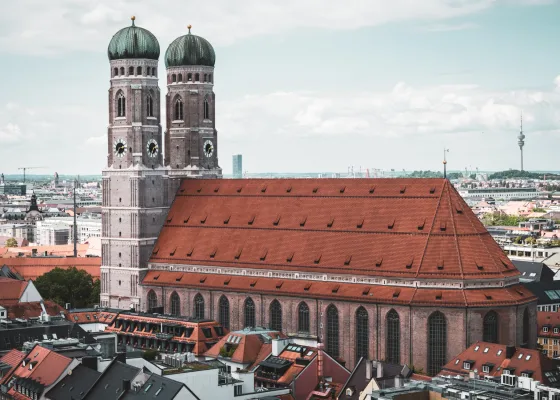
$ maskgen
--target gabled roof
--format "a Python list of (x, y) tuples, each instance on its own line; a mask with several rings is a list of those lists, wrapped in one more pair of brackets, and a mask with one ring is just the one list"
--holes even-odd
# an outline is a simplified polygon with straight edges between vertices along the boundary
[(83, 398), (89, 400), (106, 400), (119, 399), (125, 391), (123, 388), (123, 381), (125, 380), (132, 381), (134, 377), (141, 373), (140, 369), (114, 359), (104, 371)]
[(0, 384), (4, 384), (10, 377), (12, 372), (24, 358), (25, 358), (26, 354), (15, 349), (13, 349), (0, 358), (0, 371), (2, 372), (0, 380)]
[(28, 282), (4, 277), (0, 277), (0, 305), (11, 304), (19, 302), (20, 299), (28, 284)]
[[(537, 334), (538, 337), (544, 337), (560, 339), (560, 312), (550, 312), (538, 311), (537, 314), (537, 327), (538, 325)], [(547, 327), (547, 333), (543, 328)], [(557, 330), (557, 332), (554, 331)]]
[(515, 277), (519, 273), (447, 179), (258, 179), (228, 180), (183, 180), (151, 256), (151, 263), (219, 266), (294, 271), (346, 272), (361, 275), (437, 279), (471, 279)]
[(0, 258), (0, 265), (5, 265), (22, 276), (26, 280), (30, 279), (34, 280), (38, 277), (50, 271), (55, 268), (67, 269), (71, 267), (75, 267), (80, 270), (84, 270), (95, 278), (99, 279), (100, 275), (101, 257), (79, 257), (75, 258), (71, 257), (15, 257), (13, 258)]
[[(272, 348), (270, 343), (266, 343), (266, 339), (261, 334), (243, 330), (239, 331), (231, 332), (225, 336), (209, 350), (203, 354), (207, 357), (211, 357), (216, 358), (220, 357), (220, 350), (227, 346), (235, 349), (230, 358), (232, 362), (243, 364), (252, 364), (256, 362), (260, 355), (263, 359), (271, 353)], [(283, 333), (277, 332), (266, 331), (266, 335), (270, 338), (286, 337)], [(261, 353), (263, 350), (268, 353), (264, 358)]]
[[(8, 312), (8, 318), (11, 319), (19, 318), (26, 319), (39, 317), (42, 312), (41, 302), (24, 302), (10, 305), (9, 304), (6, 308)], [(65, 311), (61, 306), (54, 302), (46, 299), (43, 303), (46, 310), (48, 314), (52, 316), (59, 315)]]
[(69, 400), (82, 399), (85, 393), (90, 389), (101, 374), (101, 373), (97, 371), (80, 364), (74, 368), (74, 369), (47, 392), (47, 398), (59, 400)]
[(554, 273), (547, 265), (542, 262), (537, 262), (516, 260), (512, 260), (514, 265), (520, 273), (520, 279), (523, 281), (546, 282), (553, 281)]
[[(544, 355), (539, 350), (535, 350), (522, 348), (511, 348), (512, 353), (509, 359), (507, 346), (501, 344), (497, 344), (484, 342), (477, 342), (449, 361), (442, 369), (439, 375), (453, 375), (460, 374), (465, 375), (477, 369), (480, 376), (491, 376), (498, 377), (502, 375), (504, 369), (508, 369), (512, 375), (520, 376), (527, 371), (532, 371), (532, 378), (546, 385), (557, 387), (560, 386), (560, 369), (558, 371), (559, 361), (551, 359)], [(490, 372), (483, 372), (483, 365), (491, 366)], [(463, 368), (465, 360), (471, 364), (469, 369)]]

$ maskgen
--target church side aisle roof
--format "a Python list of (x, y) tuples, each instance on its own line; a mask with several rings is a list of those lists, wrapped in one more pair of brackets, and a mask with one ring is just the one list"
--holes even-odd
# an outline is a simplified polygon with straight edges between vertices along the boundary
[(151, 263), (217, 266), (256, 269), (327, 273), (432, 280), (502, 279), (520, 274), (447, 179), (267, 179), (225, 180), (185, 180), (179, 189), (151, 257)]

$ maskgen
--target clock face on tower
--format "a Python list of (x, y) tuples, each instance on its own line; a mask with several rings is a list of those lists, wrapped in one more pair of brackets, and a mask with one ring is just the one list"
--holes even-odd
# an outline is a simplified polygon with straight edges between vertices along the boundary
[(124, 157), (125, 154), (127, 150), (127, 145), (125, 140), (121, 138), (117, 140), (116, 140), (114, 144), (114, 152), (115, 156), (120, 158)]
[(150, 157), (155, 157), (158, 155), (159, 147), (157, 141), (153, 139), (150, 139), (147, 144), (147, 149), (146, 147), (147, 153), (147, 155)]
[(211, 140), (207, 140), (204, 142), (203, 149), (204, 155), (209, 158), (210, 157), (213, 155), (214, 151), (214, 146)]

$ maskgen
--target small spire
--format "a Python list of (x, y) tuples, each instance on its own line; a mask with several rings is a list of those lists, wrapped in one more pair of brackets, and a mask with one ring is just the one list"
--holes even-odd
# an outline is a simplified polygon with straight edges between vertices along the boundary
[(189, 35), (191, 32), (192, 25), (190, 24), (187, 26), (188, 30)]
[(135, 26), (135, 21), (136, 17), (134, 16), (131, 17), (132, 25), (133, 26)]
[(522, 134), (523, 131), (523, 125), (522, 112), (521, 110), (520, 121), (520, 130)]

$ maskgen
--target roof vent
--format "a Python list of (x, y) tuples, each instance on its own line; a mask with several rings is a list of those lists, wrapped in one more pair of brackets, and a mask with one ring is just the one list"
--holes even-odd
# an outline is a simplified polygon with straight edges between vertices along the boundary
[(197, 189), (197, 193), (200, 193), (202, 189), (202, 187), (200, 187)]
[(352, 256), (350, 255), (348, 255), (345, 260), (344, 263), (344, 265), (348, 266), (349, 265), (350, 265), (352, 258)]
[(484, 266), (476, 260), (475, 259), (475, 263), (476, 265), (478, 270), (482, 271), (484, 268)]
[(463, 213), (463, 209), (460, 205), (456, 205), (455, 208), (456, 208), (456, 212), (459, 214), (462, 214)]
[(224, 280), (223, 284), (226, 286), (229, 285), (229, 284), (231, 280), (231, 278), (226, 278), (228, 279)]
[(370, 187), (369, 192), (371, 194), (373, 194), (375, 191), (375, 186), (371, 186), (373, 187)]
[(184, 274), (182, 274), (174, 280), (176, 280), (176, 282), (180, 282), (182, 279)]
[(217, 255), (217, 249), (218, 251), (217, 247), (215, 248), (214, 248), (210, 254), (210, 258), (215, 258), (216, 253)]
[(319, 188), (318, 187), (314, 187), (316, 188), (313, 188), (313, 193), (317, 193)]
[(167, 223), (170, 223), (172, 221), (173, 217), (174, 216), (168, 216), (167, 221)]
[(223, 223), (226, 224), (228, 224), (230, 220), (231, 216), (231, 215), (229, 216), (225, 219), (224, 219)]
[(304, 287), (304, 291), (309, 291), (311, 287), (311, 285), (313, 284), (309, 283)]
[(153, 279), (154, 280), (158, 280), (160, 275), (159, 273), (158, 275), (154, 276)]
[(400, 190), (400, 193), (403, 194), (404, 194), (406, 190), (406, 186), (402, 186)]
[(219, 187), (216, 187), (214, 190), (215, 194), (216, 193), (219, 191)]
[(268, 250), (266, 249), (265, 248), (261, 254), (260, 259), (261, 261), (265, 261), (267, 254)]
[(486, 293), (484, 293), (486, 299), (488, 300), (492, 300), (492, 296), (490, 294)]
[(358, 222), (356, 226), (358, 228), (362, 228), (364, 223), (365, 218), (362, 217)]
[(442, 293), (443, 292), (440, 291), (436, 292), (435, 297), (436, 300), (441, 300), (442, 298)]
[(183, 222), (185, 223), (185, 224), (189, 222), (190, 218), (190, 215), (186, 217)]
[(515, 289), (515, 290), (520, 296), (524, 296), (524, 292), (523, 292), (519, 289)]
[(304, 227), (307, 219), (307, 216), (304, 216), (300, 221), (300, 227)]
[(273, 222), (274, 227), (275, 226), (279, 226), (277, 225), (279, 224), (281, 217), (280, 213), (279, 216), (278, 214)]
[(253, 225), (254, 221), (255, 221), (256, 215), (253, 214), (250, 218), (248, 222), (248, 225)]
[(340, 285), (337, 285), (333, 287), (332, 292), (333, 293), (338, 293), (338, 291), (340, 287)]
[(413, 265), (414, 261), (414, 257), (411, 257), (407, 263), (406, 266), (407, 269), (411, 269)]
[(174, 256), (174, 255), (176, 251), (177, 247), (175, 247), (169, 254), (170, 256)]
[(261, 193), (265, 193), (267, 189), (267, 185), (264, 185), (261, 189)]
[(206, 215), (202, 218), (201, 218), (200, 222), (203, 224), (205, 223), (207, 219), (207, 215)]
[(420, 221), (417, 228), (419, 229), (417, 230), (423, 230), (425, 225), (425, 221), (427, 220), (424, 219)]
[(362, 295), (368, 295), (370, 291), (370, 287), (365, 287), (363, 290)]
[(331, 228), (333, 226), (334, 222), (334, 217), (331, 217), (331, 218), (327, 224), (327, 227)]
[(278, 283), (277, 281), (276, 288), (276, 289), (280, 289), (282, 286), (284, 282), (283, 281), (279, 281)]
[(286, 190), (287, 193), (290, 193), (292, 191), (292, 187), (290, 185)]
[(440, 231), (446, 231), (446, 223), (445, 221), (441, 221), (440, 224)]
[(345, 188), (347, 187), (344, 186), (340, 188), (340, 192), (341, 194), (345, 192)]
[(445, 260), (441, 259), (438, 261), (437, 268), (439, 270), (443, 270), (444, 268), (444, 261)]
[(187, 253), (187, 256), (190, 257), (191, 257), (194, 251), (194, 247), (193, 245)]
[(380, 267), (382, 265), (383, 259), (381, 256), (380, 258), (376, 259), (375, 263), (376, 267)]
[(401, 290), (402, 289), (398, 288), (394, 290), (393, 295), (392, 297), (394, 298), (398, 298), (400, 294)]
[(294, 252), (293, 252), (291, 253), (290, 253), (286, 259), (287, 262), (292, 262), (294, 256)]
[(509, 269), (509, 266), (507, 262), (503, 259), (501, 259), (502, 264), (503, 264), (506, 269)]
[(152, 255), (157, 255), (159, 251), (159, 247), (157, 247), (153, 250)]
[(435, 187), (431, 187), (430, 190), (430, 194), (434, 194), (436, 189)]
[(393, 229), (395, 223), (395, 219), (391, 219), (393, 220), (389, 221), (388, 225), (388, 229)]
[(234, 258), (237, 260), (239, 260), (242, 252), (243, 248), (239, 248), (235, 254)]
[(178, 191), (180, 191), (180, 193), (182, 193), (186, 190), (182, 188)]
[(251, 280), (250, 287), (255, 287), (257, 282), (257, 280), (253, 280), (252, 282)]
[(238, 187), (237, 189), (237, 193), (241, 193), (242, 189), (242, 187)]
[(319, 254), (315, 257), (314, 262), (315, 264), (319, 264), (322, 256), (323, 255)]
[(206, 276), (202, 277), (201, 277), (199, 281), (201, 283), (205, 283), (205, 282), (207, 278)]

